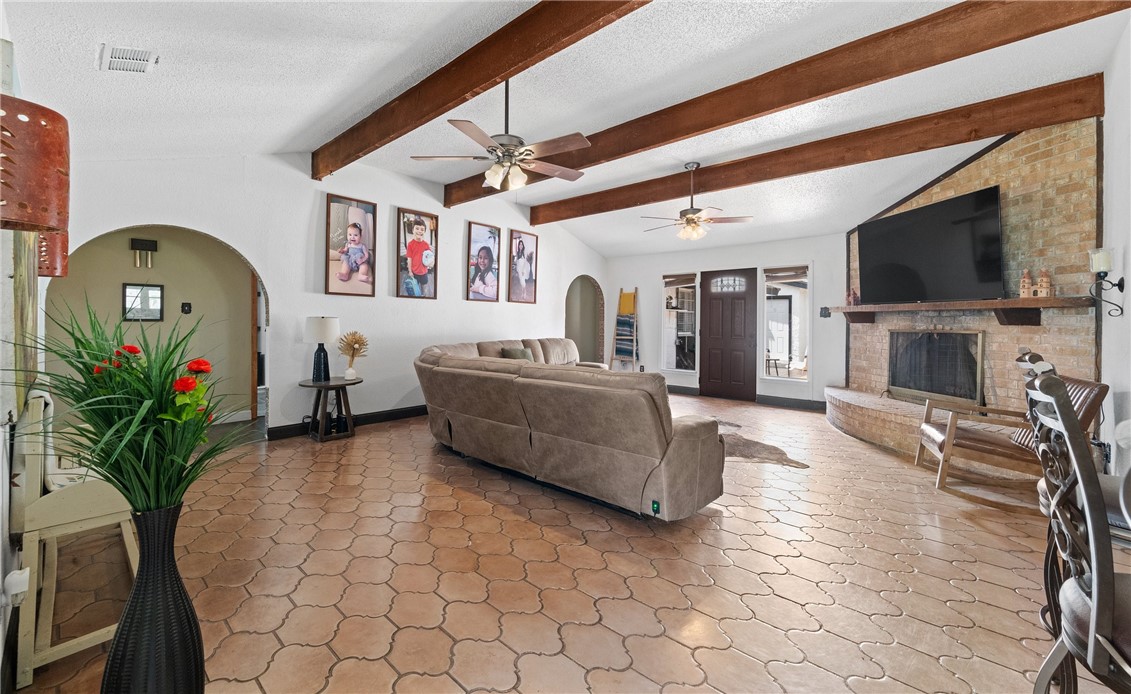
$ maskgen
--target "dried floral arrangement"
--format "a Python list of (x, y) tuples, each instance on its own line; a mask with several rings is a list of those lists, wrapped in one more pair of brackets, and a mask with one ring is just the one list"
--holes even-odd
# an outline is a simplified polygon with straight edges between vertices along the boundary
[(340, 353), (348, 358), (348, 368), (353, 370), (355, 358), (365, 357), (368, 349), (368, 339), (358, 331), (350, 331), (340, 336), (338, 345)]

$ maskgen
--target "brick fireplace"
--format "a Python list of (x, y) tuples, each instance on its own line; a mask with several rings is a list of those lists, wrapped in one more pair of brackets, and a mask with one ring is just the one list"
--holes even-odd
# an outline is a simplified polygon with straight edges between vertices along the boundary
[[(1092, 277), (1088, 269), (1088, 250), (1096, 247), (1097, 198), (1096, 119), (1087, 119), (1024, 132), (894, 210), (892, 214), (994, 185), (1000, 186), (1005, 282), (1010, 297), (1017, 296), (1022, 270), (1029, 268), (1034, 276), (1043, 268), (1052, 274), (1055, 297), (1085, 296)], [(891, 332), (981, 333), (983, 343), (983, 394), (987, 406), (1023, 409), (1022, 379), (1014, 361), (1021, 346), (1041, 353), (1067, 375), (1096, 378), (1097, 339), (1094, 307), (1043, 308), (1040, 325), (1002, 325), (990, 309), (920, 310), (913, 304), (905, 311), (875, 313), (875, 322), (850, 324), (846, 389), (827, 388), (829, 422), (855, 436), (913, 455), (922, 406), (878, 401), (888, 386)], [(849, 273), (851, 286), (858, 289), (855, 235), (850, 238)], [(828, 320), (843, 320), (838, 314)]]

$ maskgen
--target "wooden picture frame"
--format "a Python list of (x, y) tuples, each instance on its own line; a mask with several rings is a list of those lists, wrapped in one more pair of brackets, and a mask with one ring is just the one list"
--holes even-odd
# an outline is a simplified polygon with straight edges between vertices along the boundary
[[(469, 301), (486, 302), (499, 302), (500, 275), (499, 271), (500, 263), (501, 231), (500, 227), (467, 221), (467, 248), (468, 260), (465, 298)], [(486, 266), (482, 268), (481, 259)]]
[(327, 199), (325, 287), (324, 292), (329, 295), (375, 296), (375, 250), (376, 204), (374, 203), (327, 193)]
[(401, 298), (433, 299), (437, 297), (436, 283), (438, 262), (438, 216), (430, 213), (398, 207), (396, 220), (397, 230), (397, 259), (395, 268), (396, 284), (396, 297)]
[(164, 292), (164, 285), (154, 284), (122, 283), (122, 322), (163, 322)]
[(538, 236), (533, 233), (511, 229), (509, 233), (508, 256), (509, 273), (507, 290), (508, 302), (535, 304), (537, 297)]

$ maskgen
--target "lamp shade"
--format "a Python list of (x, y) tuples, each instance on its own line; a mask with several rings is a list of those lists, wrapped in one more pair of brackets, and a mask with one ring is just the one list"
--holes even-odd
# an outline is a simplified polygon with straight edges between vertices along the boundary
[(326, 343), (331, 343), (337, 340), (340, 334), (340, 326), (338, 317), (315, 316), (306, 318), (304, 334), (304, 342), (309, 344)]
[(1108, 249), (1101, 248), (1089, 250), (1090, 271), (1094, 273), (1098, 273), (1102, 272), (1106, 273), (1111, 271), (1112, 267), (1112, 252)]
[(67, 120), (58, 113), (46, 107), (8, 95), (4, 95), (0, 128), (3, 132), (3, 152), (4, 185), (2, 190), (3, 214), (0, 225), (5, 229), (45, 232), (67, 232), (69, 217), (69, 138)]

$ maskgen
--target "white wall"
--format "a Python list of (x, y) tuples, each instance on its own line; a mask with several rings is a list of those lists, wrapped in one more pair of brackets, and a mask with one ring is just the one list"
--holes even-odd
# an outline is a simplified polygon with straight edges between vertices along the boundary
[[(422, 348), (433, 343), (563, 335), (567, 286), (579, 274), (589, 274), (601, 281), (605, 276), (605, 259), (556, 225), (539, 226), (538, 304), (494, 303), (465, 302), (467, 220), (530, 231), (526, 210), (497, 196), (447, 210), (442, 207), (442, 186), (357, 164), (318, 183), (309, 177), (309, 154), (289, 155), (158, 161), (77, 162), (72, 164), (71, 249), (99, 235), (125, 227), (144, 224), (179, 225), (217, 237), (243, 255), (261, 275), (269, 304), (267, 384), (270, 389), (269, 426), (298, 423), (310, 410), (314, 392), (296, 386), (311, 375), (313, 346), (302, 343), (303, 320), (310, 315), (339, 315), (342, 330), (359, 330), (370, 339), (369, 356), (354, 365), (365, 383), (350, 390), (353, 413), (373, 412), (424, 404), (411, 362)], [(375, 202), (378, 210), (375, 262), (376, 297), (328, 296), (324, 294), (326, 192)], [(395, 233), (393, 219), (397, 205), (440, 215), (438, 298), (434, 300), (396, 299), (393, 276)], [(331, 373), (341, 374), (346, 361), (332, 351)]]
[[(606, 317), (606, 333), (610, 345), (615, 329), (615, 299), (619, 289), (639, 288), (639, 334), (642, 363), (648, 371), (659, 371), (662, 364), (663, 275), (755, 267), (760, 268), (806, 264), (810, 266), (810, 315), (808, 319), (810, 342), (809, 381), (759, 377), (758, 395), (817, 401), (824, 401), (823, 390), (826, 385), (843, 386), (845, 381), (844, 358), (846, 346), (844, 317), (819, 318), (818, 307), (844, 304), (846, 256), (845, 235), (840, 233), (825, 236), (714, 249), (695, 250), (693, 241), (684, 252), (608, 259), (607, 282), (601, 282), (610, 307)], [(662, 371), (669, 384), (698, 388), (698, 373), (678, 371)], [(764, 314), (764, 297), (760, 296), (758, 309), (759, 321), (759, 355), (763, 352), (761, 321)]]
[[(1131, 273), (1131, 18), (1124, 12), (1126, 27), (1105, 71), (1105, 113), (1103, 131), (1103, 224), (1104, 246), (1113, 250), (1113, 271), (1109, 279), (1116, 280)], [(1131, 420), (1131, 286), (1124, 294), (1114, 291), (1106, 292), (1104, 297), (1122, 305), (1126, 313), (1120, 317), (1103, 316), (1103, 332), (1101, 348), (1102, 380), (1111, 386), (1111, 394), (1104, 406), (1105, 421), (1101, 429), (1102, 439), (1111, 443), (1114, 439), (1113, 431), (1116, 423)], [(1121, 472), (1131, 467), (1131, 449), (1116, 450), (1116, 470)]]

